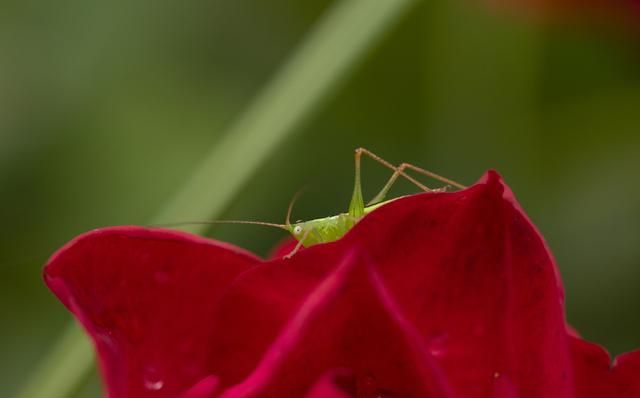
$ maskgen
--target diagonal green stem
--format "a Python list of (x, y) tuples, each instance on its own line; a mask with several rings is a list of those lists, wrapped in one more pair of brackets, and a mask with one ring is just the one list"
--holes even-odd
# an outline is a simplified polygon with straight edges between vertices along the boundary
[(70, 396), (79, 388), (80, 384), (88, 375), (94, 360), (90, 342), (81, 329), (73, 323), (67, 326), (56, 343), (32, 374), (28, 383), (18, 396), (22, 398), (41, 397), (61, 398)]
[[(215, 147), (180, 192), (159, 215), (154, 221), (159, 223), (180, 220), (196, 220), (218, 215), (237, 193), (268, 156), (276, 152), (278, 145), (306, 119), (319, 110), (321, 103), (343, 80), (347, 74), (380, 37), (416, 0), (373, 1), (369, 0), (345, 0), (330, 9), (295, 53), (280, 70)], [(199, 231), (202, 226), (193, 226), (190, 231)], [(224, 187), (219, 190), (211, 187)]]
[[(152, 222), (157, 223), (186, 219), (204, 219), (217, 216), (237, 194), (268, 156), (276, 152), (278, 145), (290, 134), (296, 131), (303, 121), (316, 113), (332, 91), (336, 90), (352, 69), (379, 40), (418, 0), (343, 0), (331, 7), (301, 44), (291, 57), (229, 129), (178, 193)], [(87, 375), (92, 363), (90, 346), (77, 327), (71, 325), (28, 381), (27, 387), (16, 397), (21, 398), (67, 398)], [(203, 226), (193, 226), (190, 230), (197, 233)]]

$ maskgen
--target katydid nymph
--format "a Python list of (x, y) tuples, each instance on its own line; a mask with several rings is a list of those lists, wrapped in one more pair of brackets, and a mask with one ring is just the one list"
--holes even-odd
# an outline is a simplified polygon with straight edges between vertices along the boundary
[[(401, 197), (384, 200), (390, 189), (399, 177), (403, 177), (423, 191), (428, 192), (441, 192), (452, 186), (460, 190), (467, 187), (449, 179), (408, 163), (402, 163), (396, 166), (378, 156), (365, 148), (357, 148), (355, 152), (355, 175), (354, 188), (349, 207), (347, 212), (332, 216), (304, 221), (291, 222), (290, 219), (293, 206), (298, 195), (294, 197), (289, 206), (284, 224), (255, 221), (224, 220), (201, 222), (192, 222), (199, 224), (207, 224), (228, 223), (261, 225), (275, 227), (288, 231), (298, 243), (295, 247), (285, 258), (291, 257), (302, 247), (307, 247), (340, 239), (344, 235), (366, 215), (376, 209)], [(393, 173), (387, 182), (374, 198), (365, 204), (361, 188), (360, 169), (361, 159), (363, 155), (368, 157), (393, 171)], [(405, 170), (410, 170), (447, 184), (442, 188), (432, 189), (421, 183), (405, 172)], [(186, 224), (179, 223), (170, 225)]]

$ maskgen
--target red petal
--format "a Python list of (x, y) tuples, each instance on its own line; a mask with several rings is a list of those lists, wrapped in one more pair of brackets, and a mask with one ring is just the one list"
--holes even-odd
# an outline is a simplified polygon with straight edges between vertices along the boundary
[(575, 373), (576, 387), (576, 396), (580, 398), (598, 398), (605, 397), (628, 398), (640, 398), (640, 350), (618, 356), (612, 365), (608, 354), (604, 349), (597, 345), (575, 337), (570, 337)]
[(214, 376), (208, 376), (202, 380), (197, 383), (183, 394), (179, 398), (210, 398), (217, 391), (219, 383), (219, 379)]
[(571, 344), (571, 348), (574, 366), (574, 378), (576, 386), (576, 397), (583, 398), (600, 398), (610, 396), (618, 398), (623, 398), (614, 394), (614, 390), (613, 381), (610, 372), (610, 358), (607, 352), (599, 346), (585, 341), (578, 337), (568, 337)]
[(525, 215), (511, 192), (496, 173), (490, 172), (477, 184), (467, 190), (448, 194), (424, 194), (394, 202), (367, 217), (355, 228), (349, 239), (364, 245), (380, 266), (380, 271), (401, 308), (421, 332), (461, 397), (487, 397), (492, 388), (493, 375), (497, 373), (513, 382), (519, 397), (573, 397), (571, 382), (571, 368), (562, 303), (563, 297), (555, 264), (541, 236)]
[[(428, 193), (399, 199), (372, 212), (339, 241), (309, 248), (288, 259), (278, 257), (263, 265), (256, 257), (232, 246), (184, 234), (131, 227), (107, 229), (86, 234), (59, 251), (49, 262), (44, 275), (50, 287), (80, 320), (95, 341), (111, 398), (177, 397), (203, 397), (230, 387), (256, 389), (260, 396), (302, 397), (324, 391), (361, 397), (388, 390), (401, 396), (527, 398), (556, 398), (608, 396), (640, 398), (640, 353), (625, 354), (610, 371), (607, 356), (599, 348), (567, 335), (563, 312), (563, 297), (555, 265), (541, 237), (496, 173), (490, 173), (470, 189), (452, 193)], [(347, 368), (354, 372), (353, 391), (334, 387), (326, 372)]]
[[(416, 331), (405, 321), (373, 269), (371, 263), (363, 260), (356, 247), (339, 260), (336, 269), (311, 292), (264, 354), (257, 365), (243, 382), (227, 390), (220, 398), (275, 397), (302, 397), (308, 392), (313, 382), (329, 369), (339, 366), (352, 370), (358, 378), (358, 398), (371, 398), (383, 396), (387, 393), (402, 397), (422, 397), (445, 398), (451, 396), (442, 378)], [(251, 278), (243, 280), (236, 288), (248, 293), (254, 286), (255, 276), (265, 274), (258, 272)], [(237, 351), (230, 356), (242, 355), (242, 347), (236, 345)], [(280, 266), (273, 263), (260, 268), (263, 270)], [(228, 297), (226, 302), (233, 305), (234, 298)], [(298, 262), (297, 266), (304, 266), (305, 262)]]
[(210, 373), (205, 365), (209, 357), (209, 339), (215, 327), (213, 313), (222, 292), (236, 276), (259, 262), (253, 255), (228, 245), (181, 233), (132, 227), (120, 227), (94, 231), (81, 236), (56, 253), (45, 268), (45, 278), (48, 285), (82, 323), (92, 337), (98, 350), (102, 369), (111, 398), (136, 397), (162, 397), (173, 398)]
[[(288, 236), (280, 241), (272, 250), (268, 255), (268, 259), (275, 259), (283, 257), (289, 254), (294, 250), (297, 245), (297, 241), (290, 236)], [(301, 247), (298, 249), (302, 250), (305, 248)]]
[(623, 398), (640, 398), (640, 350), (635, 351), (618, 356), (614, 362), (613, 373), (614, 382), (617, 388), (617, 393), (616, 397)]
[(342, 369), (336, 369), (328, 372), (319, 379), (305, 396), (305, 398), (350, 398), (354, 397), (354, 393), (340, 387), (341, 379), (346, 380), (347, 383), (352, 382), (354, 376), (351, 371)]
[(511, 381), (519, 397), (572, 397), (571, 366), (562, 305), (562, 292), (557, 279), (555, 265), (541, 237), (515, 202), (513, 196), (495, 173), (490, 173), (471, 189), (453, 193), (417, 195), (394, 201), (367, 216), (340, 241), (311, 247), (287, 260), (276, 260), (268, 266), (255, 269), (240, 280), (226, 299), (221, 316), (227, 326), (215, 340), (218, 350), (215, 357), (222, 384), (237, 383), (248, 375), (288, 321), (292, 319), (299, 306), (323, 278), (332, 272), (342, 255), (357, 247), (372, 258), (393, 299), (411, 324), (415, 325), (431, 354), (437, 358), (458, 397), (489, 397), (494, 389), (495, 373)]

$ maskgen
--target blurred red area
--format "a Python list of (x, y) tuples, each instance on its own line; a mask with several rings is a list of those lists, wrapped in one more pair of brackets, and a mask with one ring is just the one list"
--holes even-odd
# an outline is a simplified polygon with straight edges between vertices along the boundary
[(640, 33), (640, 0), (486, 0), (491, 5), (508, 12), (531, 18), (540, 21), (553, 24), (578, 23), (586, 23), (592, 25), (606, 27), (610, 29), (628, 32)]

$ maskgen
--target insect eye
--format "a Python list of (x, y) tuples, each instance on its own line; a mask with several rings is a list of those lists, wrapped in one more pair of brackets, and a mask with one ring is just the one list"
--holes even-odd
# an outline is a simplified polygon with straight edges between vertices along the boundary
[(297, 226), (295, 227), (294, 228), (294, 234), (298, 235), (302, 232), (302, 228), (301, 226)]

